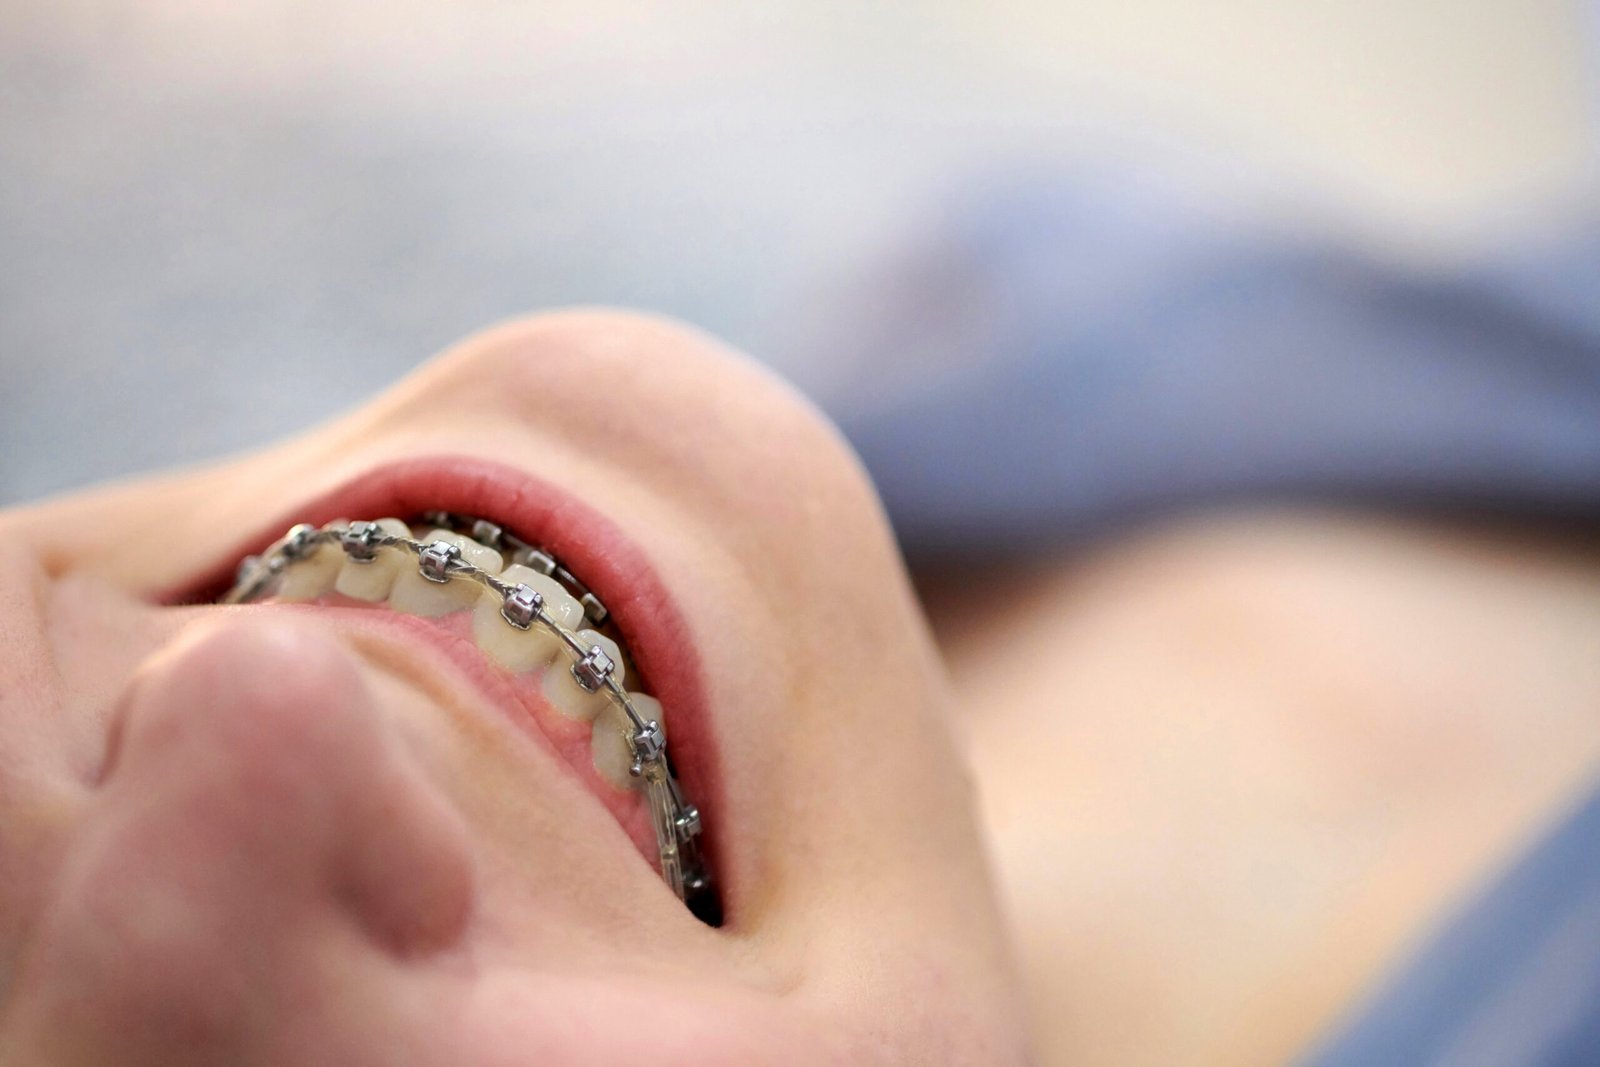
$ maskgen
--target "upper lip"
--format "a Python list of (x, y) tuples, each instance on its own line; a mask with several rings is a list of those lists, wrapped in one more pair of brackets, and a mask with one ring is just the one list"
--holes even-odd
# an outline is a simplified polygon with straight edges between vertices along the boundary
[(216, 588), (238, 560), (272, 541), (295, 522), (322, 524), (337, 518), (409, 517), (433, 508), (491, 519), (522, 538), (548, 548), (602, 600), (651, 692), (661, 702), (674, 770), (687, 794), (707, 813), (704, 842), (714, 869), (717, 850), (715, 813), (722, 804), (719, 754), (709, 719), (700, 658), (683, 613), (643, 549), (604, 514), (566, 490), (524, 471), (471, 456), (439, 456), (408, 459), (380, 466), (288, 511), (220, 564), (209, 585)]

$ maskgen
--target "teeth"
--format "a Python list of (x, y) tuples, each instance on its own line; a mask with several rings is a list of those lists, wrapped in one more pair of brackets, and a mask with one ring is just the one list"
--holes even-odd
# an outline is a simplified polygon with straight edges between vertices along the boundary
[[(403, 549), (391, 547), (379, 550), (371, 562), (359, 562), (347, 557), (337, 572), (334, 588), (338, 593), (356, 599), (372, 602), (382, 601), (388, 596), (398, 574), (407, 561), (415, 568), (415, 556)], [(410, 537), (410, 529), (406, 523), (396, 518), (377, 519), (377, 525), (385, 535)]]
[[(394, 610), (421, 616), (438, 616), (471, 607), (479, 597), (483, 587), (468, 578), (454, 577), (443, 583), (435, 582), (423, 576), (416, 558), (407, 553), (410, 565), (399, 570), (389, 594), (389, 606)], [(498, 574), (503, 566), (500, 554), (468, 537), (440, 529), (436, 529), (416, 539), (428, 544), (442, 540), (460, 550), (463, 561), (490, 573)]]
[[(591, 736), (591, 750), (593, 763), (598, 774), (611, 785), (621, 790), (630, 790), (637, 787), (638, 781), (630, 772), (634, 758), (631, 739), (631, 723), (624, 711), (614, 703), (608, 702), (608, 706), (596, 715)], [(643, 694), (629, 693), (628, 697), (643, 720), (660, 722), (662, 705), (653, 698)]]
[[(475, 608), (473, 624), (475, 642), (482, 649), (503, 666), (512, 671), (527, 672), (551, 662), (562, 647), (560, 639), (537, 622), (524, 631), (510, 624), (501, 614), (503, 599), (491, 590), (484, 589), (480, 595)], [(527, 585), (544, 597), (543, 610), (552, 621), (569, 630), (581, 625), (583, 618), (582, 606), (555, 580), (518, 563), (502, 570), (500, 577), (505, 583)]]
[[(592, 693), (585, 691), (578, 683), (571, 670), (570, 657), (562, 657), (544, 673), (541, 684), (543, 694), (550, 704), (563, 714), (581, 721), (590, 721), (612, 702), (603, 689)], [(587, 649), (598, 644), (616, 665), (612, 676), (619, 685), (623, 683), (626, 673), (617, 643), (593, 630), (581, 630), (574, 635), (580, 644)]]
[[(634, 758), (631, 720), (603, 686), (593, 693), (584, 689), (573, 673), (574, 658), (560, 637), (539, 621), (522, 630), (503, 617), (504, 598), (473, 580), (458, 576), (442, 583), (425, 578), (416, 553), (406, 548), (382, 547), (368, 563), (351, 558), (337, 540), (323, 544), (284, 570), (275, 596), (284, 600), (311, 600), (334, 591), (351, 598), (374, 602), (387, 599), (391, 609), (422, 616), (439, 616), (471, 607), (475, 642), (494, 660), (511, 671), (529, 673), (544, 667), (539, 683), (544, 696), (557, 711), (574, 720), (591, 723), (591, 759), (598, 775), (615, 789), (626, 791), (638, 789), (640, 781), (631, 774)], [(628, 675), (628, 661), (615, 641), (591, 629), (577, 629), (586, 619), (583, 604), (555, 578), (522, 563), (503, 568), (502, 554), (469, 536), (438, 528), (416, 535), (404, 521), (388, 517), (375, 522), (385, 535), (413, 538), (427, 545), (440, 540), (458, 549), (462, 560), (510, 585), (525, 585), (540, 595), (543, 617), (572, 635), (585, 651), (598, 646), (612, 662), (610, 678), (620, 687)], [(628, 698), (643, 721), (661, 721), (661, 703), (648, 695), (629, 692)], [(338, 531), (349, 524), (340, 519), (327, 528)]]
[[(308, 557), (297, 561), (283, 572), (275, 595), (281, 600), (296, 601), (312, 600), (327, 594), (333, 589), (338, 574), (345, 559), (345, 553), (335, 540), (317, 546)], [(341, 529), (349, 524), (347, 520), (338, 520), (329, 526)]]

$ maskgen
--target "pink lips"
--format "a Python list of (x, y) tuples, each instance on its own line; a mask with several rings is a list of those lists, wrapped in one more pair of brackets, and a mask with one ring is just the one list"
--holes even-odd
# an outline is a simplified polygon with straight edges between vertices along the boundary
[[(404, 517), (435, 509), (486, 517), (525, 539), (548, 548), (603, 601), (630, 650), (648, 691), (662, 702), (674, 767), (687, 794), (708, 813), (705, 842), (715, 869), (718, 843), (715, 816), (722, 804), (719, 752), (709, 721), (699, 655), (683, 615), (643, 551), (608, 518), (567, 491), (520, 470), (472, 457), (445, 456), (409, 459), (380, 467), (294, 509), (250, 542), (229, 564), (269, 543), (297, 521), (319, 524), (338, 518)], [(431, 621), (422, 624), (442, 633)]]

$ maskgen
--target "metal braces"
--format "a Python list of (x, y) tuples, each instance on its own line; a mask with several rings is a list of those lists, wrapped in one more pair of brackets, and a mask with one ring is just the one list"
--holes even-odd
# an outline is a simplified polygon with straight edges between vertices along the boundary
[[(666, 734), (658, 722), (642, 718), (614, 676), (616, 664), (598, 644), (591, 646), (549, 618), (541, 594), (527, 585), (510, 583), (465, 561), (459, 548), (442, 539), (427, 542), (387, 533), (374, 522), (357, 521), (344, 525), (296, 525), (260, 555), (247, 557), (241, 564), (233, 588), (221, 598), (221, 603), (246, 603), (268, 595), (274, 582), (290, 565), (311, 557), (322, 545), (337, 544), (351, 561), (370, 564), (384, 548), (402, 549), (416, 555), (421, 575), (431, 581), (471, 580), (502, 598), (501, 615), (508, 625), (525, 630), (537, 624), (553, 634), (573, 658), (569, 668), (577, 684), (587, 692), (604, 692), (628, 719), (633, 760), (630, 773), (642, 781), (651, 812), (662, 878), (695, 915), (711, 925), (721, 925), (721, 905), (698, 841), (703, 829), (700, 811), (682, 794), (668, 756)], [(484, 520), (443, 512), (424, 513), (424, 522), (461, 532), (557, 580), (579, 598), (588, 620), (598, 626), (610, 617), (601, 601), (546, 551), (508, 534), (500, 527)]]
[(546, 550), (516, 537), (490, 521), (440, 510), (432, 510), (422, 514), (423, 522), (470, 536), (480, 543), (503, 553), (508, 564), (522, 564), (556, 580), (574, 594), (591, 624), (597, 627), (605, 624), (609, 618), (609, 612), (602, 602), (585, 585)]

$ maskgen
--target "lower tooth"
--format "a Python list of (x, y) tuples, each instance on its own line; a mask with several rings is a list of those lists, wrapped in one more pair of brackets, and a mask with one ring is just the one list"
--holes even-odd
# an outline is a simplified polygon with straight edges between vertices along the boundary
[[(379, 549), (372, 561), (360, 561), (347, 557), (337, 573), (334, 585), (335, 592), (354, 599), (375, 602), (386, 599), (400, 571), (408, 562), (415, 567), (415, 557), (407, 550), (395, 547)], [(383, 518), (375, 522), (384, 535), (410, 537), (410, 530), (406, 523), (396, 518)]]
[[(414, 557), (411, 566), (401, 569), (389, 594), (389, 605), (391, 609), (419, 616), (439, 616), (470, 607), (476, 602), (484, 587), (466, 577), (454, 577), (442, 584), (424, 577)], [(427, 544), (442, 540), (460, 550), (463, 561), (492, 574), (499, 574), (503, 560), (499, 553), (467, 537), (444, 530), (435, 530), (418, 539)]]
[[(596, 715), (591, 735), (591, 752), (593, 764), (600, 777), (619, 790), (635, 789), (639, 781), (630, 773), (634, 757), (631, 739), (631, 722), (623, 710), (613, 703)], [(628, 698), (643, 721), (660, 721), (661, 706), (654, 698), (641, 694), (628, 693)]]
[[(559, 659), (546, 670), (541, 681), (541, 689), (548, 702), (564, 715), (585, 722), (590, 721), (612, 701), (604, 689), (589, 692), (582, 688), (573, 674), (569, 658), (565, 656)], [(611, 659), (615, 667), (612, 677), (619, 685), (623, 684), (626, 674), (617, 643), (593, 630), (581, 630), (574, 635), (580, 644), (586, 649), (598, 644)]]
[[(526, 631), (511, 625), (502, 615), (503, 599), (493, 591), (485, 590), (478, 599), (473, 618), (474, 637), (478, 646), (503, 666), (512, 671), (525, 672), (550, 663), (562, 648), (560, 640), (547, 628), (534, 621)], [(582, 624), (583, 610), (579, 602), (554, 579), (521, 565), (512, 565), (499, 574), (501, 581), (509, 585), (527, 585), (543, 597), (543, 611), (551, 621), (568, 630)]]

